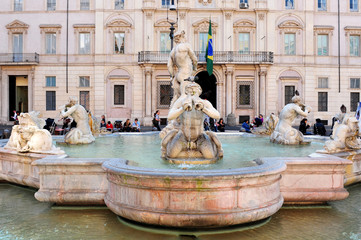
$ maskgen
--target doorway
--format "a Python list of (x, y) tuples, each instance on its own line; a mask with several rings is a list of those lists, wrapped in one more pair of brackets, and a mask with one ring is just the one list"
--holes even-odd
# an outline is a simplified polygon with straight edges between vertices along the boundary
[(28, 112), (28, 80), (27, 76), (9, 76), (9, 118), (10, 122), (15, 120), (11, 117), (15, 114), (13, 112), (14, 110), (20, 113), (23, 112)]
[(198, 80), (196, 80), (196, 84), (197, 83), (201, 86), (202, 90), (202, 95), (201, 93), (200, 98), (205, 99), (212, 103), (213, 107), (216, 108), (217, 108), (217, 91), (216, 78), (213, 73), (211, 76), (209, 76), (207, 71), (202, 71), (197, 74)]

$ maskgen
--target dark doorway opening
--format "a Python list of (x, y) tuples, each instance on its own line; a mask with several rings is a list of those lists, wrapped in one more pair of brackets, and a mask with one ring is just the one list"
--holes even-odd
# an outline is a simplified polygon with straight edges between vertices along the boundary
[(210, 103), (211, 102), (214, 108), (217, 108), (217, 91), (216, 78), (213, 73), (211, 76), (209, 76), (207, 71), (202, 71), (196, 75), (198, 78), (198, 80), (196, 80), (196, 84), (197, 83), (201, 86), (202, 90), (202, 94), (199, 96), (203, 99), (207, 99)]
[(22, 112), (28, 112), (28, 83), (27, 76), (9, 76), (9, 119), (10, 121), (14, 121), (13, 117), (14, 115), (13, 111)]

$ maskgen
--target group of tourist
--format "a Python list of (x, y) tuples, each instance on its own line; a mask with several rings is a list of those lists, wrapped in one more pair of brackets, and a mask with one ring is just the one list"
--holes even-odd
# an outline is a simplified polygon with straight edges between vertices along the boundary
[(109, 120), (106, 124), (105, 115), (102, 115), (101, 118), (100, 128), (106, 129), (107, 131), (112, 132), (116, 131), (121, 132), (140, 132), (140, 124), (138, 120), (138, 118), (135, 118), (133, 123), (130, 122), (130, 119), (127, 119), (123, 125), (122, 122), (123, 121), (116, 121), (115, 120), (114, 125)]
[(221, 132), (225, 132), (225, 124), (223, 118), (220, 118), (218, 122), (217, 121), (216, 119), (211, 118), (207, 115), (205, 115), (204, 124), (204, 130), (207, 131)]
[[(326, 131), (325, 127), (320, 118), (317, 118), (313, 128), (314, 129), (313, 133), (315, 134), (313, 135), (319, 135), (324, 136), (326, 135)], [(299, 128), (299, 131), (302, 132), (303, 135), (312, 135), (312, 133), (306, 130), (311, 127), (310, 126), (308, 123), (308, 122), (307, 118), (305, 118), (301, 120)]]

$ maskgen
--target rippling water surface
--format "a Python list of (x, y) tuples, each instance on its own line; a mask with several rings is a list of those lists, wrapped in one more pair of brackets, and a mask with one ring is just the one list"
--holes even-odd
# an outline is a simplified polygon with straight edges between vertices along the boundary
[(52, 239), (58, 240), (67, 239), (92, 239), (155, 240), (188, 240), (192, 239), (209, 240), (229, 240), (258, 239), (317, 240), (343, 240), (347, 239), (354, 240), (361, 240), (361, 183), (348, 188), (350, 195), (347, 199), (330, 203), (328, 206), (291, 208), (283, 207), (266, 223), (260, 227), (252, 229), (234, 228), (232, 233), (223, 233), (224, 228), (209, 235), (206, 230), (200, 234), (189, 230), (187, 234), (195, 235), (195, 237), (179, 236), (180, 232), (176, 231), (152, 228), (145, 229), (145, 231), (133, 228), (119, 222), (116, 215), (104, 207), (87, 207), (55, 207), (51, 204), (38, 202), (34, 197), (35, 190), (0, 183), (0, 240), (6, 240), (39, 239), (43, 240)]
[[(160, 144), (161, 141), (158, 134), (144, 135), (126, 134), (128, 135), (117, 135), (102, 137), (97, 137), (94, 143), (87, 145), (69, 145), (57, 144), (71, 157), (100, 158), (113, 158), (115, 157), (122, 158), (136, 162), (140, 166), (160, 169), (169, 168), (184, 168), (185, 166), (171, 165), (161, 159)], [(307, 156), (319, 149), (323, 148), (324, 141), (315, 139), (308, 145), (302, 145), (288, 146), (271, 143), (268, 137), (248, 134), (246, 135), (218, 135), (224, 151), (224, 156), (222, 160), (215, 164), (203, 166), (198, 166), (197, 169), (221, 169), (245, 167), (255, 165), (251, 161), (260, 157), (268, 157), (285, 156), (296, 157)], [(188, 168), (195, 166), (186, 166)]]

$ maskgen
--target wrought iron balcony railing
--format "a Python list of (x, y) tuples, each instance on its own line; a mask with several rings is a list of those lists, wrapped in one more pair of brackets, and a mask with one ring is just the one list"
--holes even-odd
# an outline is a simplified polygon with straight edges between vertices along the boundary
[(39, 62), (39, 54), (37, 53), (0, 53), (0, 64), (11, 64), (9, 65), (18, 64), (38, 64)]
[[(214, 63), (217, 64), (233, 63), (236, 64), (273, 64), (273, 52), (251, 51), (214, 51)], [(138, 53), (138, 63), (154, 63), (163, 64), (168, 62), (169, 52), (151, 51), (142, 51)], [(195, 51), (199, 63), (205, 63), (205, 51)]]

